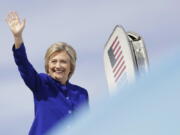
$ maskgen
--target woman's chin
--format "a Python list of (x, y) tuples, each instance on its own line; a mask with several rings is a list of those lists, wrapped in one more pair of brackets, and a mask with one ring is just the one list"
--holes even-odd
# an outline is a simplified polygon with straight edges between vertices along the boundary
[(62, 77), (54, 77), (54, 79), (58, 81), (62, 81)]

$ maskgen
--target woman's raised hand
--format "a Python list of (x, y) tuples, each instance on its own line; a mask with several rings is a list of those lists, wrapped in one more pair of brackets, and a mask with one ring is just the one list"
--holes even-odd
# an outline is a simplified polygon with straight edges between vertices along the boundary
[(22, 33), (24, 29), (25, 25), (25, 21), (26, 23), (25, 19), (21, 20), (19, 18), (18, 14), (15, 12), (10, 12), (7, 17), (6, 20), (7, 24), (8, 24), (11, 31), (13, 33), (15, 45), (15, 48), (19, 48), (22, 44), (23, 42)]
[(17, 38), (22, 36), (22, 33), (25, 26), (25, 19), (21, 20), (20, 19), (17, 13), (15, 12), (10, 12), (7, 17), (6, 20), (7, 24), (8, 24), (10, 29), (14, 36), (14, 37), (18, 37)]

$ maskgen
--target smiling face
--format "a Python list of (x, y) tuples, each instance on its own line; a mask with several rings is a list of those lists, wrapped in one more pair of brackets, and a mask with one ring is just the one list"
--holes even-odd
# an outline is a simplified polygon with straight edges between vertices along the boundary
[(67, 51), (61, 51), (59, 52), (54, 52), (51, 56), (48, 63), (48, 74), (53, 78), (58, 81), (62, 84), (66, 84), (67, 80), (68, 80), (69, 74), (71, 71), (70, 57), (69, 56), (66, 52)]

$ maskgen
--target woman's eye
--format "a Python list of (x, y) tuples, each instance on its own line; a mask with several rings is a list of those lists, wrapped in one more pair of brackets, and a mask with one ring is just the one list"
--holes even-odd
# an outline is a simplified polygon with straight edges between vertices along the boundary
[(65, 60), (60, 61), (65, 64), (68, 62)]
[(52, 63), (56, 63), (56, 61), (54, 60), (52, 61), (50, 62)]

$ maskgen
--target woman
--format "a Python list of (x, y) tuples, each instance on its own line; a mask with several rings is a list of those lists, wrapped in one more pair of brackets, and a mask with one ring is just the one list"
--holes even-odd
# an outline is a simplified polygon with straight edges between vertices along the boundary
[(47, 51), (45, 57), (45, 69), (48, 74), (42, 73), (37, 73), (33, 67), (28, 60), (27, 57), (23, 40), (22, 35), (25, 25), (25, 20), (20, 20), (16, 12), (10, 12), (7, 17), (6, 20), (13, 35), (15, 43), (13, 47), (13, 51), (15, 62), (17, 65), (22, 78), (26, 84), (32, 92), (34, 97), (35, 113), (35, 118), (29, 133), (29, 135), (43, 135), (57, 123), (63, 120), (68, 117), (72, 116), (76, 109), (84, 104), (88, 105), (88, 95), (87, 90), (76, 85), (70, 83), (69, 80), (73, 73), (75, 69), (76, 61), (76, 53), (74, 49), (70, 46), (65, 43), (61, 42), (53, 44)]

